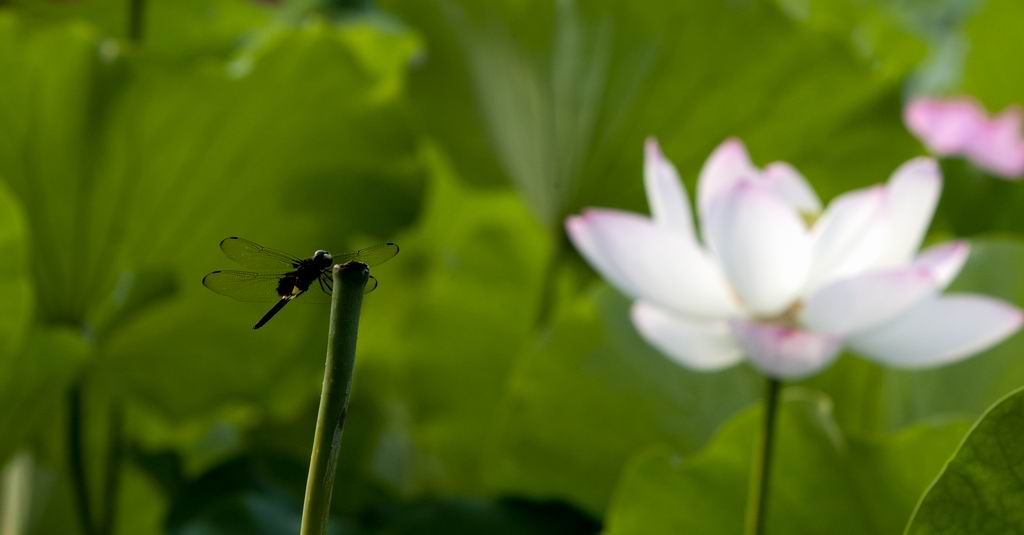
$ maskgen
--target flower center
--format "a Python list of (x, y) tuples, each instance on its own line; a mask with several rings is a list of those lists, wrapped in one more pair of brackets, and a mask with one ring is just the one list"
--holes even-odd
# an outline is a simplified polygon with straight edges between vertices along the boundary
[(785, 310), (778, 314), (771, 316), (760, 316), (755, 318), (757, 321), (792, 328), (798, 328), (798, 319), (804, 305), (801, 300), (797, 300)]

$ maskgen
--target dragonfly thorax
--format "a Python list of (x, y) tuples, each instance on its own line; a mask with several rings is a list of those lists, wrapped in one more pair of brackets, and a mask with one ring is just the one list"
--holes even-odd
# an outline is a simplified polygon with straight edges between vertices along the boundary
[(313, 265), (319, 269), (325, 269), (331, 266), (333, 261), (332, 256), (330, 253), (324, 250), (317, 250), (313, 255), (311, 260), (312, 260)]

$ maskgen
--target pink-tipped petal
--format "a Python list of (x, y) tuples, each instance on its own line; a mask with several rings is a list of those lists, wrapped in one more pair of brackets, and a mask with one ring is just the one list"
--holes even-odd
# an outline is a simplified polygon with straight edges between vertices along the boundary
[(595, 237), (592, 228), (582, 216), (570, 216), (566, 218), (565, 225), (567, 234), (573, 244), (594, 270), (620, 291), (629, 296), (636, 296), (639, 292), (628, 277), (623, 273), (614, 259), (608, 257), (605, 249), (600, 246)]
[(800, 314), (800, 322), (812, 331), (840, 336), (845, 336), (888, 321), (902, 314), (935, 291), (936, 281), (928, 270), (912, 266), (905, 268), (877, 271), (831, 283), (822, 287), (808, 298)]
[(966, 262), (970, 252), (970, 245), (965, 241), (955, 241), (930, 247), (921, 253), (913, 262), (914, 266), (928, 270), (936, 282), (936, 289), (941, 291), (947, 287), (956, 277)]
[(879, 266), (886, 267), (903, 265), (909, 262), (919, 247), (931, 222), (940, 195), (942, 184), (941, 174), (937, 163), (929, 158), (915, 158), (900, 166), (893, 174), (886, 187), (886, 233), (879, 258)]
[(684, 366), (698, 370), (709, 371), (721, 369), (734, 365), (742, 359), (742, 354), (732, 338), (728, 324), (724, 321), (702, 321), (685, 319), (649, 303), (639, 302), (633, 305), (631, 312), (633, 322), (637, 330), (646, 341), (663, 353)]
[(730, 191), (739, 180), (755, 180), (760, 173), (753, 165), (745, 147), (739, 139), (729, 138), (719, 145), (707, 159), (700, 172), (697, 187), (697, 196), (699, 213), (703, 220), (714, 201), (722, 194)]
[(735, 320), (730, 325), (737, 342), (749, 361), (757, 368), (765, 374), (778, 379), (797, 379), (811, 375), (821, 370), (834, 360), (841, 347), (840, 339), (827, 335), (808, 332), (789, 327), (770, 324)]
[(923, 301), (902, 316), (871, 330), (849, 338), (848, 342), (858, 353), (882, 363), (896, 367), (913, 368), (932, 367), (957, 361), (995, 345), (1018, 330), (1024, 318), (1020, 310), (1006, 302), (982, 296), (961, 294), (938, 297)]
[(908, 103), (904, 110), (904, 120), (909, 130), (916, 135), (931, 152), (944, 156), (965, 156), (975, 164), (1003, 178), (1019, 178), (1024, 176), (1024, 133), (1021, 129), (1024, 116), (1019, 108), (1011, 107), (991, 118), (980, 104), (971, 97), (951, 98), (919, 98)]
[(748, 309), (757, 314), (772, 315), (783, 311), (798, 297), (805, 283), (811, 259), (811, 242), (802, 220), (795, 210), (764, 186), (747, 181), (736, 183), (731, 191), (724, 193), (709, 210), (706, 233), (711, 250), (717, 257), (734, 289)]
[(693, 220), (688, 197), (675, 167), (664, 156), (655, 138), (648, 138), (645, 144), (644, 177), (645, 188), (652, 217), (656, 223), (672, 231), (677, 232), (690, 239), (694, 238)]
[(1022, 133), (1022, 113), (1020, 109), (1011, 107), (987, 122), (980, 129), (976, 136), (971, 139), (964, 152), (972, 160), (978, 165), (1004, 178), (1018, 178), (1024, 175), (1024, 133)]
[(813, 290), (825, 284), (858, 273), (875, 263), (882, 244), (881, 236), (884, 231), (883, 211), (885, 204), (886, 195), (884, 186), (875, 186), (846, 193), (834, 199), (815, 223), (811, 232), (813, 258), (808, 289)]
[(938, 293), (952, 281), (963, 266), (969, 253), (969, 245), (965, 242), (952, 242), (928, 249), (909, 265), (904, 267), (872, 271), (839, 280), (823, 286), (812, 294), (806, 301), (800, 315), (801, 323), (816, 332), (822, 332), (839, 336), (846, 336), (875, 327), (901, 315), (923, 300)]
[(678, 312), (701, 318), (716, 318), (735, 317), (739, 312), (738, 306), (723, 275), (707, 253), (697, 246), (695, 242), (668, 230), (639, 215), (615, 210), (603, 209), (590, 209), (572, 223), (570, 234), (580, 250), (596, 269), (631, 298), (646, 300)]
[(932, 152), (939, 155), (962, 154), (985, 126), (986, 120), (985, 112), (973, 99), (965, 98), (940, 99), (930, 98), (919, 98), (910, 102), (904, 109), (904, 121), (910, 131)]
[(760, 178), (773, 190), (783, 197), (792, 206), (800, 212), (813, 215), (818, 214), (821, 210), (821, 201), (801, 173), (788, 163), (782, 162), (775, 162), (767, 165)]

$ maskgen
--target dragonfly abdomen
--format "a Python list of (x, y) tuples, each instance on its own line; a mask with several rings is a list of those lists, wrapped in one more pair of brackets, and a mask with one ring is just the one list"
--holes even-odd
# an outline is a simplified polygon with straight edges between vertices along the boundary
[(265, 315), (256, 323), (253, 329), (258, 329), (266, 323), (284, 307), (284, 306), (296, 296), (283, 296)]

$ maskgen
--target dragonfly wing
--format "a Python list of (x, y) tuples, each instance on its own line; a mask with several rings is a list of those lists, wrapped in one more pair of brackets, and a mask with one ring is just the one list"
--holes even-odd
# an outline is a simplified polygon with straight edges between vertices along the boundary
[(383, 263), (389, 260), (398, 254), (399, 248), (397, 244), (389, 242), (365, 248), (354, 252), (334, 256), (333, 260), (335, 264), (343, 264), (350, 261), (357, 261), (372, 267)]
[(278, 300), (277, 285), (283, 274), (267, 274), (243, 271), (225, 270), (219, 270), (207, 274), (203, 279), (204, 286), (217, 293), (245, 302), (270, 302)]
[(228, 237), (220, 242), (220, 247), (227, 257), (242, 266), (253, 269), (274, 269), (279, 270), (296, 267), (301, 260), (286, 253), (267, 248), (246, 239), (237, 237)]

